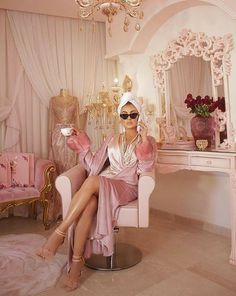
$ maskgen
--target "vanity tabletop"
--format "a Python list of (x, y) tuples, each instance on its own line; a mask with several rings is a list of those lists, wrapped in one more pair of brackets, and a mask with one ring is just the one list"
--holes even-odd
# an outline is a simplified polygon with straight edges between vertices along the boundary
[(206, 148), (206, 149), (202, 151), (197, 149), (197, 147), (190, 145), (182, 145), (176, 144), (178, 145), (173, 144), (159, 143), (157, 143), (157, 150), (161, 152), (167, 151), (184, 152), (182, 151), (190, 152), (209, 153), (227, 153), (231, 154), (236, 155), (236, 143), (235, 143), (230, 147), (225, 149), (221, 148)]

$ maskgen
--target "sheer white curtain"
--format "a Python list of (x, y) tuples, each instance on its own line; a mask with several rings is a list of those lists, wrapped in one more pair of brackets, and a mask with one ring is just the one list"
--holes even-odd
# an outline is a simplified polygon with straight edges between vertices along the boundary
[[(11, 91), (16, 93), (15, 102), (16, 111), (19, 118), (19, 124), (17, 124), (20, 130), (19, 143), (21, 151), (29, 152), (31, 151), (40, 156), (47, 156), (48, 149), (47, 136), (47, 109), (50, 98), (58, 94), (61, 88), (67, 88), (71, 94), (78, 97), (81, 111), (88, 102), (88, 94), (95, 96), (101, 88), (103, 82), (109, 87), (112, 83), (115, 73), (115, 65), (114, 61), (108, 61), (104, 59), (105, 55), (105, 27), (103, 23), (81, 22), (76, 19), (71, 19), (11, 11), (6, 11), (0, 10), (0, 23), (4, 25), (4, 30), (0, 30), (1, 49), (0, 66), (4, 65), (5, 72), (0, 77), (0, 86), (4, 85), (0, 94), (1, 98), (10, 97), (9, 93)], [(6, 144), (5, 132), (2, 127), (6, 126), (6, 118), (1, 116), (2, 112), (0, 108), (0, 120), (4, 122), (1, 129), (2, 133), (2, 149)], [(16, 79), (11, 79), (22, 71), (18, 90), (16, 90)], [(14, 75), (7, 75), (8, 71), (14, 64), (15, 70)], [(96, 139), (97, 135), (93, 129), (90, 136)], [(10, 46), (6, 46), (9, 38), (14, 40)], [(13, 55), (18, 62), (16, 64), (8, 55)], [(6, 107), (6, 102), (1, 99), (1, 106)], [(12, 103), (15, 95), (11, 95)]]
[(206, 62), (201, 58), (191, 56), (187, 56), (182, 59), (178, 60), (178, 62), (174, 64), (168, 72), (167, 77), (170, 87), (171, 116), (173, 121), (180, 126), (183, 126), (187, 131), (189, 135), (191, 135), (190, 130), (189, 119), (193, 116), (189, 112), (190, 110), (186, 108), (184, 101), (186, 98), (187, 94), (191, 93), (195, 97), (199, 95), (203, 96), (207, 95), (212, 96), (212, 84), (210, 62)]

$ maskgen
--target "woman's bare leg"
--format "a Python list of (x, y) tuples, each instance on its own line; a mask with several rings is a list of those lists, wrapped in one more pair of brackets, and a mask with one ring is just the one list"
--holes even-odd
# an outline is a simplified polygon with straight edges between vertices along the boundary
[[(70, 271), (68, 275), (66, 286), (71, 290), (73, 290), (77, 288), (79, 284), (79, 279), (81, 274), (81, 270), (84, 264), (83, 259), (78, 261), (77, 262), (76, 258), (82, 258), (83, 256), (85, 244), (88, 237), (95, 213), (97, 212), (97, 197), (93, 196), (82, 213), (76, 226), (75, 230), (74, 239), (73, 254), (72, 261)], [(74, 257), (75, 259), (74, 261), (73, 259)]]
[(91, 198), (94, 198), (94, 195), (97, 196), (99, 191), (99, 176), (89, 176), (84, 182), (79, 190), (75, 194), (70, 204), (68, 212), (66, 216), (58, 228), (53, 232), (44, 245), (38, 252), (37, 250), (37, 255), (45, 259), (50, 259), (56, 252), (59, 246), (63, 243), (64, 239), (63, 234), (65, 234), (72, 223), (78, 219), (80, 215), (86, 207)]

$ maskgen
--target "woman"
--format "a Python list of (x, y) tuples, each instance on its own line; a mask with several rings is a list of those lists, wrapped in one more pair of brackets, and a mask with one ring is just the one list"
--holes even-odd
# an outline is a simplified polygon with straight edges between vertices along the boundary
[[(146, 124), (141, 120), (142, 114), (141, 107), (132, 94), (128, 92), (122, 96), (118, 111), (124, 131), (123, 133), (109, 136), (98, 151), (93, 155), (90, 150), (90, 141), (88, 137), (84, 132), (78, 131), (68, 139), (67, 143), (70, 148), (79, 152), (80, 163), (84, 166), (88, 173), (88, 177), (73, 197), (67, 214), (65, 218), (58, 228), (54, 231), (47, 241), (37, 254), (45, 259), (50, 259), (56, 252), (58, 248), (63, 242), (68, 228), (73, 224), (74, 232), (71, 238), (73, 251), (71, 263), (66, 285), (70, 289), (75, 289), (78, 287), (81, 270), (84, 264), (84, 258), (88, 258), (93, 253), (108, 256), (112, 255), (113, 251), (113, 228), (117, 219), (118, 211), (119, 206), (124, 205), (137, 198), (137, 194), (138, 174), (152, 170), (155, 162), (155, 140), (147, 135), (148, 131)], [(104, 169), (108, 159), (109, 161), (108, 166)]]

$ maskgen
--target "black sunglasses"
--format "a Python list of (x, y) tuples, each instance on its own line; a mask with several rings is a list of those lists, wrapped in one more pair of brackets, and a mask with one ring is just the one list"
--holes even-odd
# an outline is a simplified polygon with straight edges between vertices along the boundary
[(137, 118), (138, 115), (139, 117), (139, 113), (132, 113), (128, 114), (126, 113), (122, 113), (121, 115), (120, 113), (120, 117), (125, 120), (128, 119), (129, 116), (132, 120), (133, 119)]

